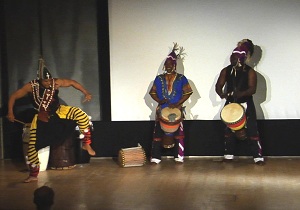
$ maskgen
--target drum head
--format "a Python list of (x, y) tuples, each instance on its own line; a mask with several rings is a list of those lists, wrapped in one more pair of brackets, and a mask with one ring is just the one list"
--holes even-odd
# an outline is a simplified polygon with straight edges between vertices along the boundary
[(240, 104), (236, 103), (230, 103), (223, 108), (221, 112), (221, 119), (226, 123), (234, 123), (240, 120), (244, 115), (244, 109)]
[(180, 119), (181, 117), (181, 111), (177, 108), (171, 108), (167, 107), (161, 110), (161, 117), (165, 120), (169, 122), (174, 122)]

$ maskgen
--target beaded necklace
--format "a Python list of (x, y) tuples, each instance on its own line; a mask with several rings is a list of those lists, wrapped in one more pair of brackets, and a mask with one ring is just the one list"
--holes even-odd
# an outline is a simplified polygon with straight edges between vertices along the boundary
[(31, 81), (32, 91), (33, 98), (35, 105), (35, 106), (38, 111), (42, 110), (45, 111), (49, 111), (47, 110), (52, 100), (53, 96), (55, 92), (55, 83), (53, 78), (52, 81), (52, 86), (51, 84), (50, 88), (45, 88), (43, 92), (42, 97), (40, 97), (40, 91), (42, 90), (38, 81), (36, 80)]

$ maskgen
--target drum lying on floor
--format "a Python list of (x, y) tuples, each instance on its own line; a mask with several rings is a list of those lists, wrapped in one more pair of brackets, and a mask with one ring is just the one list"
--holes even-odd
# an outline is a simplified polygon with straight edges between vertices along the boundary
[(124, 167), (143, 166), (146, 162), (146, 155), (144, 149), (140, 146), (136, 147), (121, 149), (119, 152), (118, 161), (120, 166), (123, 167)]

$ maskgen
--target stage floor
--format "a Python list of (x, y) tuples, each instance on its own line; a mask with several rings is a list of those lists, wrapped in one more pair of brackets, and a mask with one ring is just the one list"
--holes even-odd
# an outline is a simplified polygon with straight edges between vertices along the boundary
[(121, 168), (113, 158), (93, 158), (88, 164), (78, 164), (74, 169), (66, 170), (48, 170), (40, 173), (38, 181), (33, 183), (21, 183), (27, 176), (25, 164), (20, 161), (0, 160), (0, 188), (0, 209), (11, 210), (28, 210), (35, 209), (33, 202), (33, 193), (36, 188), (45, 185), (52, 187), (55, 192), (55, 202), (52, 209), (63, 210), (81, 210), (85, 209), (92, 210), (180, 210), (261, 210), (300, 210), (300, 157), (288, 158), (267, 158), (265, 166), (258, 166), (252, 163), (252, 158), (241, 158), (231, 163), (220, 162), (220, 157), (211, 157), (209, 158), (186, 158), (185, 164), (175, 164), (172, 158), (166, 158), (158, 165), (151, 165), (148, 161), (145, 166)]

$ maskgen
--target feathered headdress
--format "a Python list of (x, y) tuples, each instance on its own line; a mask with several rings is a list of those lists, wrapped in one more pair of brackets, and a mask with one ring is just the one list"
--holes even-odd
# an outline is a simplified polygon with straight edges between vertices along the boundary
[[(183, 60), (185, 55), (187, 55), (184, 52), (185, 49), (184, 48), (179, 46), (177, 43), (172, 43), (174, 44), (173, 48), (171, 52), (167, 57), (165, 62), (165, 64), (167, 60), (171, 60), (175, 66), (176, 68), (177, 62), (178, 59), (182, 59)], [(177, 55), (176, 52), (178, 51), (179, 51)]]

